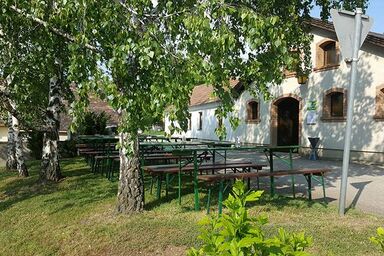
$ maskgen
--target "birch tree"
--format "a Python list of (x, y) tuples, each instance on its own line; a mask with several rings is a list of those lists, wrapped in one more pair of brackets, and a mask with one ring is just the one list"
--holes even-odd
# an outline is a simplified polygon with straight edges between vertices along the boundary
[[(4, 108), (17, 118), (23, 128), (32, 131), (40, 131), (44, 132), (40, 178), (44, 182), (48, 180), (57, 181), (62, 178), (59, 162), (57, 143), (58, 143), (58, 130), (60, 126), (60, 112), (63, 107), (63, 99), (67, 99), (71, 94), (66, 76), (68, 65), (68, 46), (63, 37), (52, 33), (44, 26), (33, 21), (28, 16), (18, 12), (15, 3), (6, 2), (3, 6), (3, 14), (0, 19), (1, 35), (0, 39), (1, 47), (0, 69), (3, 83), (1, 87), (0, 94)], [(42, 12), (47, 19), (52, 18), (56, 7), (51, 1)], [(30, 11), (36, 7), (31, 3), (24, 2)], [(13, 79), (5, 79), (10, 76)]]

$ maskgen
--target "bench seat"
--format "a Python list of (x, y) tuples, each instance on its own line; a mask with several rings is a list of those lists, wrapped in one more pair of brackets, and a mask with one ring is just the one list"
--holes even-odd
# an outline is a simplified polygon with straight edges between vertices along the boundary
[[(209, 184), (219, 182), (220, 186), (219, 191), (219, 215), (222, 210), (222, 199), (224, 187), (223, 184), (224, 181), (236, 179), (248, 179), (248, 185), (249, 183), (249, 179), (253, 178), (268, 177), (279, 177), (283, 176), (304, 175), (308, 184), (308, 194), (309, 200), (312, 200), (312, 196), (311, 192), (312, 186), (312, 176), (321, 176), (321, 184), (323, 188), (324, 200), (325, 198), (325, 192), (324, 175), (332, 170), (328, 168), (318, 168), (316, 169), (301, 169), (285, 170), (281, 170), (270, 172), (249, 172), (233, 173), (229, 173), (206, 175), (198, 175), (198, 180), (203, 181)], [(208, 198), (207, 213), (209, 213), (210, 205), (210, 201), (211, 187), (209, 187), (208, 192)], [(271, 191), (275, 191), (273, 190), (274, 185), (271, 181)], [(294, 188), (294, 179), (292, 179), (293, 184), (292, 185)]]
[[(241, 162), (237, 163), (233, 162), (235, 163), (225, 163), (205, 164), (201, 164), (197, 166), (198, 171), (214, 170), (231, 169), (251, 169), (249, 168), (260, 170), (267, 165), (261, 164), (256, 164), (249, 162)], [(179, 173), (180, 169), (178, 165), (155, 165), (153, 166), (144, 166), (143, 168), (146, 172), (154, 174), (159, 173)], [(189, 164), (180, 168), (182, 172), (189, 172), (194, 171), (194, 166), (193, 164)]]

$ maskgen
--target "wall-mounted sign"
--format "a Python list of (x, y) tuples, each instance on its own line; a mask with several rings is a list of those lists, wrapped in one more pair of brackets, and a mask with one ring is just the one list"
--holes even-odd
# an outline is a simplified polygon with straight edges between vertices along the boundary
[(311, 111), (312, 110), (317, 110), (317, 101), (313, 100), (314, 101), (308, 101), (307, 106), (307, 110)]
[(307, 114), (307, 125), (313, 125), (317, 123), (318, 115), (316, 111), (314, 110), (309, 110)]

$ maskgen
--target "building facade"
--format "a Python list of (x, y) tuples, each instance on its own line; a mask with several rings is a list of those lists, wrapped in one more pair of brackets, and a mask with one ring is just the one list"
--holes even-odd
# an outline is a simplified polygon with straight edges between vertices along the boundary
[[(311, 23), (312, 27), (313, 40), (311, 45), (312, 63), (313, 67), (308, 79), (304, 84), (300, 84), (294, 73), (288, 73), (284, 82), (271, 88), (272, 100), (264, 101), (262, 97), (252, 97), (247, 91), (243, 91), (240, 96), (235, 102), (235, 110), (232, 114), (238, 116), (240, 120), (240, 125), (236, 130), (232, 130), (227, 119), (222, 121), (227, 129), (227, 141), (234, 141), (238, 138), (241, 142), (277, 145), (301, 145), (303, 153), (308, 153), (310, 144), (308, 137), (319, 137), (319, 156), (330, 158), (341, 158), (344, 144), (344, 136), (346, 125), (347, 101), (350, 78), (350, 64), (346, 63), (340, 51), (335, 32), (332, 24), (313, 19)], [(361, 49), (358, 65), (358, 75), (355, 98), (351, 150), (351, 158), (376, 162), (384, 162), (384, 35), (373, 33), (369, 34)], [(215, 140), (218, 139), (215, 133), (215, 129), (219, 123), (214, 114), (220, 102), (209, 97), (213, 89), (208, 86), (202, 85), (196, 87), (192, 95), (190, 109), (191, 117), (190, 128), (184, 136)], [(165, 128), (169, 127), (169, 121), (165, 118)], [(233, 86), (237, 86), (233, 80)]]

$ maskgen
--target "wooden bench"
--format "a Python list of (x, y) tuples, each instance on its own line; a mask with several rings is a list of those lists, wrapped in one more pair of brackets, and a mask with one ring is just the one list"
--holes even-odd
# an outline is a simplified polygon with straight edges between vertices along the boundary
[[(164, 153), (166, 154), (157, 154), (146, 156), (143, 157), (143, 162), (146, 163), (150, 162), (148, 163), (159, 161), (163, 161), (168, 162), (174, 160), (174, 161), (181, 160), (193, 160), (194, 155), (176, 156), (169, 153)], [(212, 155), (208, 154), (204, 155), (200, 155), (196, 157), (200, 160), (208, 160), (212, 159)]]
[[(230, 169), (234, 172), (239, 172), (240, 169), (243, 172), (248, 171), (252, 169), (260, 170), (267, 165), (256, 164), (249, 162), (234, 162), (230, 163), (219, 163), (211, 164), (213, 163), (205, 164), (201, 164), (196, 167), (199, 172), (206, 171), (210, 171), (208, 170), (214, 171), (221, 170)], [(184, 172), (190, 172), (194, 171), (194, 164), (189, 164), (185, 166), (180, 166), (175, 164), (173, 165), (163, 165), (143, 166), (143, 170), (151, 174), (158, 175), (169, 173), (178, 173), (179, 171)]]
[[(169, 174), (178, 174), (178, 194), (179, 204), (181, 204), (181, 185), (182, 173), (191, 173), (195, 171), (195, 167), (194, 164), (189, 164), (185, 166), (181, 166), (181, 164), (177, 165), (165, 165), (143, 166), (142, 168), (143, 170), (153, 176), (157, 176), (157, 198), (160, 199), (161, 189), (161, 184), (162, 178), (165, 174), (166, 182), (166, 195), (168, 195)], [(201, 173), (204, 171), (210, 171), (213, 173), (216, 171), (223, 170), (226, 172), (227, 168), (231, 170), (235, 173), (241, 172), (242, 173), (251, 171), (252, 169), (260, 170), (267, 165), (256, 164), (249, 162), (232, 162), (230, 163), (217, 163), (203, 164), (197, 165), (196, 171)], [(197, 182), (197, 175), (195, 178), (195, 182)], [(152, 190), (152, 184), (151, 187)]]
[[(324, 175), (332, 170), (325, 168), (319, 168), (317, 169), (303, 169), (283, 170), (271, 172), (253, 172), (231, 173), (218, 174), (206, 175), (198, 175), (198, 180), (203, 181), (211, 185), (218, 182), (219, 184), (219, 215), (222, 210), (222, 200), (224, 187), (223, 183), (228, 180), (239, 179), (247, 179), (265, 177), (276, 177), (298, 175), (304, 175), (308, 184), (308, 196), (309, 200), (312, 200), (312, 192), (311, 194), (312, 186), (312, 180), (313, 176), (321, 176), (321, 183), (323, 190), (324, 201), (326, 198), (325, 192)], [(207, 213), (209, 213), (210, 206), (211, 186), (209, 186), (208, 191), (207, 209)], [(271, 189), (273, 185), (275, 184), (271, 184)], [(294, 188), (294, 182), (293, 185)]]

